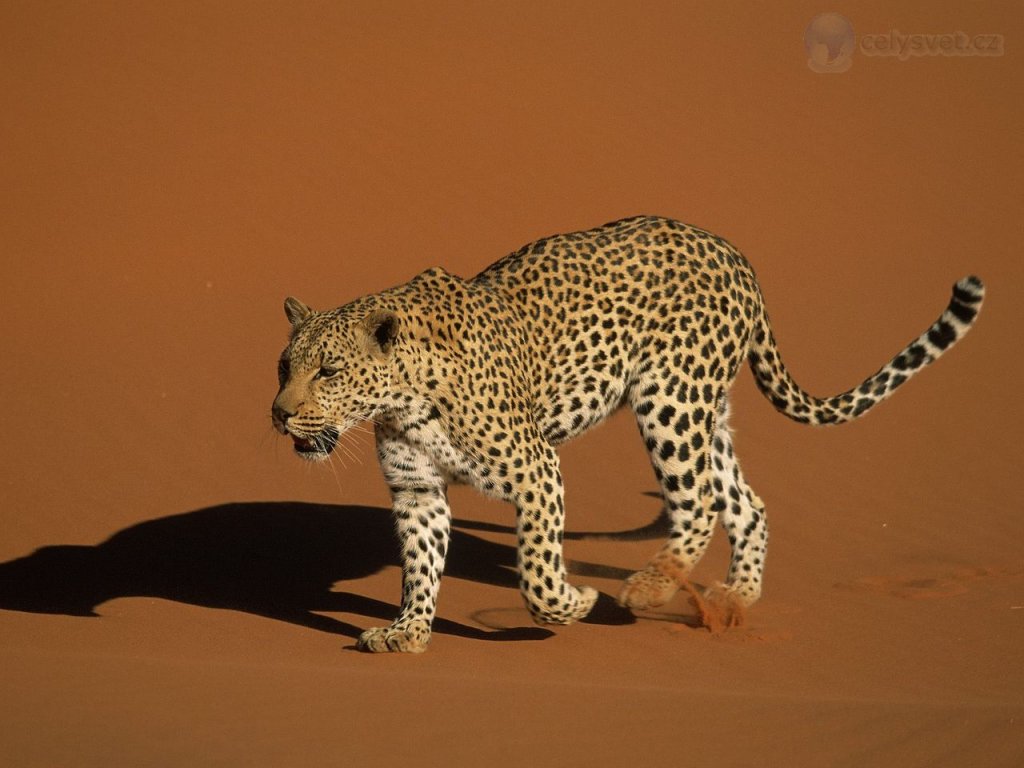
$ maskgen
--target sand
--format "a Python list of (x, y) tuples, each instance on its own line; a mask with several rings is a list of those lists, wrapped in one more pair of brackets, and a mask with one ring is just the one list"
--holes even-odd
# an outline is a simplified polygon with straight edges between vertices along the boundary
[[(1019, 486), (1022, 156), (1020, 146), (1023, 21), (1015, 2), (959, 9), (919, 3), (864, 3), (847, 12), (856, 32), (1003, 34), (1005, 56), (870, 57), (858, 51), (844, 74), (812, 73), (801, 36), (820, 4), (602, 3), (4, 3), (0, 8), (0, 221), (4, 432), (0, 551), (0, 761), (6, 766), (622, 766), (1018, 766), (1024, 763), (1024, 520)], [(287, 334), (281, 302), (290, 293), (321, 309), (397, 283), (436, 263), (467, 277), (526, 241), (642, 212), (676, 217), (730, 238), (756, 265), (788, 367), (809, 391), (829, 395), (861, 380), (937, 317), (956, 278), (977, 272), (990, 292), (979, 326), (955, 350), (860, 423), (814, 431), (778, 416), (742, 372), (733, 397), (736, 444), (748, 478), (767, 506), (772, 533), (764, 596), (738, 628), (710, 634), (685, 596), (637, 617), (614, 605), (620, 582), (658, 547), (656, 485), (629, 415), (624, 412), (563, 450), (573, 579), (604, 594), (588, 622), (549, 630), (532, 626), (514, 586), (512, 509), (462, 488), (451, 491), (456, 530), (430, 652), (419, 656), (373, 656), (353, 650), (359, 632), (393, 617), (400, 592), (386, 496), (368, 435), (358, 435), (333, 467), (308, 467), (270, 427), (276, 360)], [(724, 577), (728, 546), (720, 533), (693, 580), (704, 586)]]

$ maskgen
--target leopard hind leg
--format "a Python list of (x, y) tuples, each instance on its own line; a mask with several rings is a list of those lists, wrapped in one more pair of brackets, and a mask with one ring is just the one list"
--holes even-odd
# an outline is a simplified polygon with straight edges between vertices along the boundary
[(625, 582), (619, 596), (619, 603), (636, 611), (656, 607), (669, 601), (681, 587), (688, 586), (688, 576), (704, 554), (713, 533), (718, 511), (713, 491), (714, 485), (711, 450), (717, 416), (715, 405), (716, 394), (701, 383), (688, 384), (681, 382), (669, 391), (663, 383), (668, 377), (651, 378), (637, 385), (630, 400), (659, 482), (670, 527), (669, 538), (643, 569), (630, 576)]
[(704, 620), (711, 628), (737, 626), (743, 622), (745, 609), (760, 599), (768, 539), (768, 528), (764, 504), (747, 483), (736, 457), (728, 421), (728, 402), (722, 402), (712, 443), (711, 461), (714, 477), (712, 483), (714, 500), (713, 507), (718, 511), (730, 543), (731, 556), (728, 574), (724, 583), (717, 583), (706, 589), (703, 595), (694, 597)]
[(729, 593), (745, 606), (751, 605), (760, 598), (769, 535), (765, 507), (762, 501), (747, 483), (735, 454), (731, 432), (728, 425), (728, 407), (722, 409), (712, 444), (712, 464), (715, 476), (714, 485), (716, 503), (721, 509), (721, 520), (729, 538), (732, 554), (726, 583), (717, 587)]

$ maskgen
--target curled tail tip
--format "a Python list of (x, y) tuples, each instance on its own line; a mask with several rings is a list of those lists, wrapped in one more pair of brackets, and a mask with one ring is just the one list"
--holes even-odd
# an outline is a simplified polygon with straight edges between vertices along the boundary
[(962, 301), (969, 303), (975, 303), (979, 302), (984, 298), (985, 292), (985, 286), (982, 280), (978, 277), (974, 275), (969, 275), (957, 281), (954, 287), (954, 297), (958, 298)]
[(973, 275), (961, 279), (954, 285), (950, 302), (944, 317), (950, 320), (954, 318), (968, 327), (975, 321), (980, 310), (985, 296), (985, 287), (981, 279)]

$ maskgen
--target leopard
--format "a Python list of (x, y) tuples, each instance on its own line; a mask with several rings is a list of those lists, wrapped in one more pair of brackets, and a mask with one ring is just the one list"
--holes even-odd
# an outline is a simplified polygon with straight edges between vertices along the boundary
[(807, 425), (838, 425), (861, 417), (956, 344), (974, 324), (984, 299), (984, 283), (973, 275), (957, 281), (942, 316), (875, 373), (850, 390), (831, 397), (815, 397), (799, 386), (783, 363), (753, 268), (730, 242), (703, 229), (665, 217), (634, 216), (587, 230), (544, 237), (504, 256), (469, 280), (433, 266), (405, 283), (321, 312), (290, 296), (283, 302), (291, 333), (278, 364), (279, 389), (271, 409), (272, 424), (305, 460), (326, 461), (350, 429), (372, 429), (379, 463), (390, 494), (401, 567), (401, 606), (392, 624), (365, 630), (356, 647), (369, 652), (423, 652), (429, 643), (452, 526), (448, 487), (463, 484), (514, 506), (518, 587), (530, 616), (540, 625), (565, 625), (588, 616), (600, 595), (596, 588), (569, 584), (564, 550), (565, 506), (558, 448), (627, 406), (632, 410), (659, 486), (669, 534), (644, 567), (625, 579), (617, 603), (635, 614), (664, 606), (688, 581), (720, 521), (728, 536), (730, 555), (727, 576), (696, 594), (736, 616), (761, 597), (768, 539), (765, 505), (745, 479), (734, 450), (729, 391), (745, 361), (760, 391), (784, 416)]

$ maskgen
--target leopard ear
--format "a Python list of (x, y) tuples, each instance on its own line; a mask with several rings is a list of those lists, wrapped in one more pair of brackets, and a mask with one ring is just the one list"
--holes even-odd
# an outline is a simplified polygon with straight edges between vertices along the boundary
[(293, 297), (286, 297), (284, 304), (284, 309), (287, 317), (294, 329), (307, 320), (313, 314), (313, 310), (297, 299)]
[(372, 351), (378, 354), (387, 355), (391, 350), (399, 331), (399, 318), (392, 312), (381, 309), (370, 314), (363, 322), (368, 335), (368, 342)]

